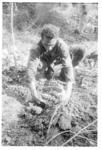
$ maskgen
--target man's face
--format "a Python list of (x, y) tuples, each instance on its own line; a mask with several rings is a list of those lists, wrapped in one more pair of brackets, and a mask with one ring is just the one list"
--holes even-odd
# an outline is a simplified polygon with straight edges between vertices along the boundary
[(51, 51), (53, 47), (54, 47), (56, 43), (56, 39), (54, 38), (43, 36), (41, 42), (42, 40), (42, 43), (44, 47), (47, 51)]

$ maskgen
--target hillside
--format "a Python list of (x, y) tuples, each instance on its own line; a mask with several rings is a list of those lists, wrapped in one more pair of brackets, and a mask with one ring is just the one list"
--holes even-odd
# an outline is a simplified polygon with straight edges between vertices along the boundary
[[(98, 51), (97, 47), (98, 27), (98, 8), (97, 4), (78, 3), (45, 3), (12, 3), (14, 4), (5, 2), (3, 5), (3, 34), (2, 55), (3, 53), (2, 62), (2, 120), (2, 145), (17, 146), (59, 146), (63, 145), (70, 146), (97, 146), (97, 55)], [(64, 39), (68, 45), (73, 47), (80, 46), (84, 47), (86, 51), (84, 60), (80, 64), (79, 66), (75, 68), (75, 84), (74, 82), (71, 98), (66, 109), (68, 112), (68, 116), (64, 121), (62, 116), (63, 124), (58, 119), (61, 113), (64, 113), (64, 109), (57, 106), (57, 102), (59, 102), (60, 97), (56, 94), (60, 89), (59, 84), (54, 81), (49, 82), (47, 81), (40, 81), (37, 86), (38, 90), (44, 97), (48, 105), (44, 106), (43, 110), (39, 107), (33, 107), (34, 111), (29, 111), (28, 106), (28, 101), (32, 99), (32, 97), (28, 87), (28, 81), (26, 73), (26, 70), (30, 48), (39, 41), (41, 28), (43, 25), (48, 23), (52, 23), (60, 28), (60, 37)], [(64, 130), (66, 123), (69, 127), (69, 130)], [(63, 126), (63, 129), (60, 128)], [(53, 114), (55, 111), (55, 115)]]

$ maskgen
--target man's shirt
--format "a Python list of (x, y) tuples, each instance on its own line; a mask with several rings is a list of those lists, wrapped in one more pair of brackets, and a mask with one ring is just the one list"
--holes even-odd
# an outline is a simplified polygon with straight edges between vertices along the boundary
[(61, 39), (57, 39), (57, 41), (55, 45), (52, 49), (51, 51), (46, 51), (46, 50), (42, 44), (41, 41), (35, 46), (31, 49), (30, 54), (29, 60), (28, 63), (28, 75), (30, 80), (33, 80), (34, 79), (36, 75), (39, 70), (39, 63), (41, 62), (43, 65), (43, 67), (45, 70), (53, 65), (52, 70), (55, 66), (56, 69), (56, 66), (61, 65), (63, 69), (64, 68), (67, 68), (68, 70), (68, 72), (66, 72), (69, 80), (72, 81), (74, 80), (73, 71), (72, 63), (69, 52), (69, 48), (65, 42)]

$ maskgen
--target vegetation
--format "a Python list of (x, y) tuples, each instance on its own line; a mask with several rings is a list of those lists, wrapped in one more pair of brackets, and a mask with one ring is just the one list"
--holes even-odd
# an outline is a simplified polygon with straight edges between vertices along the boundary
[[(47, 145), (52, 146), (97, 146), (97, 51), (98, 23), (98, 7), (97, 3), (45, 3), (16, 3), (3, 2), (3, 41), (2, 50), (3, 54), (2, 61), (2, 96), (3, 105), (2, 128), (2, 145), (19, 146), (43, 146)], [(80, 46), (84, 47), (86, 51), (84, 60), (80, 64), (79, 66), (75, 68), (75, 83), (73, 86), (72, 96), (65, 110), (58, 104), (60, 98), (58, 94), (62, 85), (53, 81), (50, 82), (40, 81), (37, 86), (38, 90), (46, 100), (47, 104), (46, 106), (43, 106), (44, 110), (40, 110), (40, 106), (36, 108), (32, 106), (32, 112), (28, 108), (28, 103), (32, 98), (31, 94), (28, 87), (28, 81), (26, 73), (26, 68), (30, 49), (33, 45), (37, 43), (40, 37), (39, 35), (42, 26), (47, 23), (51, 23), (59, 27), (60, 27), (60, 36), (66, 41), (69, 46), (73, 47)], [(71, 122), (69, 129), (63, 131), (60, 126), (62, 126), (59, 119), (59, 116), (64, 113), (66, 109), (68, 113), (67, 119), (63, 120), (64, 124)]]

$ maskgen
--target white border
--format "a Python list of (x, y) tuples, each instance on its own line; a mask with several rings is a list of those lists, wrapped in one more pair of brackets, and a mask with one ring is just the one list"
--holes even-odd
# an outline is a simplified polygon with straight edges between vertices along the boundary
[(58, 4), (58, 2), (65, 3), (63, 2), (68, 3), (73, 3), (71, 2), (80, 3), (96, 3), (100, 1), (98, 0), (0, 0), (3, 2), (49, 2), (47, 3), (51, 2), (55, 2), (53, 3), (57, 2)]
[(101, 105), (102, 107), (102, 102), (101, 97), (102, 99), (101, 95), (102, 91), (101, 92), (102, 88), (102, 77), (101, 79), (102, 75), (102, 67), (101, 69), (102, 63), (102, 40), (101, 42), (102, 38), (102, 2), (100, 2), (98, 8), (98, 18), (99, 16), (98, 23), (98, 28), (99, 26), (98, 35), (98, 55), (99, 59), (98, 64), (98, 144), (101, 149), (102, 149), (102, 110)]
[(0, 51), (1, 49), (0, 58), (0, 72), (1, 70), (0, 75), (0, 109), (1, 107), (0, 112), (1, 110), (0, 117), (0, 145), (1, 143), (1, 135), (2, 125), (1, 127), (2, 123), (1, 125), (2, 116), (1, 118), (2, 110), (2, 92), (1, 94), (2, 90), (2, 6), (0, 2), (0, 34), (1, 32), (0, 37)]
[[(17, 149), (19, 148), (21, 150), (26, 149), (26, 150), (30, 149), (34, 150), (39, 149), (56, 149), (54, 150), (61, 149), (75, 150), (84, 149), (101, 150), (102, 148), (102, 143), (101, 145), (102, 141), (102, 102), (101, 97), (102, 89), (101, 91), (102, 87), (102, 79), (101, 81), (102, 75), (102, 66), (101, 68), (102, 62), (101, 63), (102, 57), (102, 45), (101, 47), (102, 40), (101, 42), (102, 38), (102, 5), (101, 0), (73, 0), (75, 1), (71, 0), (48, 0), (50, 1), (44, 0), (46, 1), (42, 0), (1, 0), (0, 5), (0, 15), (2, 16), (2, 2), (47, 2), (45, 3), (52, 2), (60, 2), (65, 3), (63, 2), (70, 3), (74, 2), (79, 3), (97, 3), (98, 1), (98, 18), (99, 16), (98, 22), (99, 26), (98, 24), (99, 29), (98, 38), (98, 52), (99, 56), (98, 67), (98, 77), (99, 75), (98, 80), (98, 146), (96, 147), (85, 147), (87, 148), (83, 147), (37, 147), (31, 146), (33, 147), (23, 146), (18, 146), (20, 147), (15, 146), (11, 147), (13, 146), (0, 146), (0, 149), (10, 150), (13, 149)], [(0, 18), (0, 31), (1, 29), (0, 34), (1, 32), (0, 37), (0, 50), (2, 50), (2, 18), (1, 16)], [(2, 57), (0, 53), (0, 69), (2, 72), (1, 67), (1, 63), (2, 65), (1, 59)], [(2, 81), (2, 76), (0, 73), (0, 84), (2, 84), (1, 79)], [(1, 126), (0, 127), (0, 144), (1, 142)], [(0, 95), (1, 97), (0, 96), (1, 100), (0, 98), (0, 104), (3, 104), (1, 103), (2, 97), (2, 95)], [(2, 111), (0, 114), (0, 121), (1, 119), (1, 115)], [(3, 86), (0, 86), (0, 91), (2, 90), (1, 87)], [(2, 54), (2, 51), (1, 52)], [(1, 122), (0, 124), (1, 125)]]

